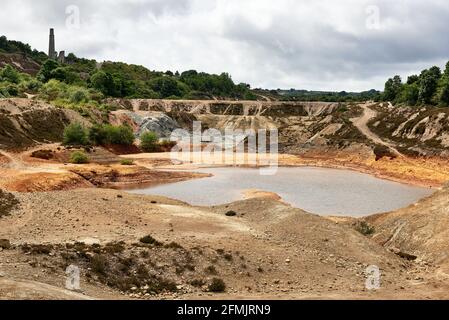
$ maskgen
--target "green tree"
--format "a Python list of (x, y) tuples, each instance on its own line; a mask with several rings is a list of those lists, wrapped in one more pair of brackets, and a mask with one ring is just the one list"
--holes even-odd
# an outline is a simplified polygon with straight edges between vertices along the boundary
[(50, 77), (51, 79), (55, 79), (68, 84), (72, 84), (76, 82), (82, 82), (78, 73), (74, 72), (69, 68), (65, 67), (57, 67), (57, 68), (51, 71), (50, 73)]
[(181, 89), (176, 80), (168, 77), (159, 77), (149, 82), (150, 83), (151, 89), (154, 91), (159, 93), (162, 98), (166, 98), (171, 96), (175, 96), (179, 97), (183, 96), (183, 93)]
[(46, 61), (45, 61), (40, 70), (38, 74), (38, 79), (39, 79), (44, 82), (50, 81), (52, 72), (53, 71), (59, 67), (59, 64), (55, 60), (49, 59)]
[(407, 84), (410, 84), (408, 85), (416, 83), (419, 81), (419, 76), (417, 75), (412, 75), (410, 76), (409, 76), (407, 80)]
[(397, 75), (393, 77), (395, 78), (391, 78), (385, 83), (384, 96), (384, 100), (389, 101), (393, 101), (397, 98), (400, 93), (402, 89), (402, 81), (400, 76)]
[(88, 140), (88, 135), (87, 131), (84, 126), (83, 126), (79, 123), (72, 123), (66, 127), (64, 131), (63, 144), (66, 145), (87, 145), (89, 141)]
[(449, 78), (445, 78), (441, 86), (439, 97), (440, 104), (444, 105), (445, 106), (449, 106)]
[(403, 89), (401, 93), (400, 102), (403, 102), (409, 105), (413, 106), (417, 104), (419, 96), (419, 90), (418, 83), (414, 82), (415, 83), (404, 85)]
[(449, 62), (447, 62), (444, 72), (440, 81), (439, 88), (439, 103), (444, 106), (449, 106)]
[(102, 71), (97, 71), (90, 79), (91, 87), (101, 92), (106, 96), (115, 96), (116, 94), (114, 79), (113, 79), (112, 75), (106, 72)]
[(437, 91), (438, 83), (441, 77), (441, 72), (439, 67), (433, 67), (428, 70), (425, 70), (421, 73), (419, 83), (419, 102), (423, 104), (429, 104), (433, 103), (433, 98)]
[(107, 140), (107, 133), (104, 127), (105, 126), (99, 125), (98, 124), (93, 126), (89, 129), (88, 137), (90, 142), (95, 145), (104, 145)]

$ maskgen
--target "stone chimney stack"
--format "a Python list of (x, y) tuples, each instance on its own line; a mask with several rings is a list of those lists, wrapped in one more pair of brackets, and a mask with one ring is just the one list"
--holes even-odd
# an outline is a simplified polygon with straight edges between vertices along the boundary
[(49, 44), (49, 50), (48, 57), (51, 59), (55, 59), (57, 58), (57, 54), (55, 50), (55, 40), (54, 29), (52, 28), (50, 29)]
[(65, 64), (65, 51), (60, 51), (58, 58), (58, 62), (62, 64)]

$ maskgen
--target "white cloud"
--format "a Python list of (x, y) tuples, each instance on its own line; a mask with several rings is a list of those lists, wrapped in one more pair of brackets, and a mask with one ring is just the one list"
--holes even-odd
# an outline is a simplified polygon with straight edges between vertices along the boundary
[[(401, 0), (397, 1), (379, 0), (214, 0), (102, 0), (98, 1), (78, 0), (50, 0), (42, 1), (20, 0), (3, 0), (0, 15), (0, 30), (8, 37), (26, 42), (46, 52), (48, 27), (56, 28), (57, 49), (100, 60), (115, 60), (141, 64), (156, 70), (180, 70), (195, 69), (208, 72), (229, 72), (237, 82), (248, 82), (254, 87), (279, 88), (297, 88), (331, 90), (364, 90), (372, 88), (381, 89), (386, 78), (398, 73), (404, 76), (435, 64), (443, 65), (449, 58), (449, 45), (446, 34), (449, 29), (449, 3), (444, 0)], [(65, 24), (65, 8), (69, 5), (78, 5), (80, 9), (81, 29), (66, 29)], [(380, 26), (375, 29), (367, 29), (366, 24), (368, 6), (378, 6)]]

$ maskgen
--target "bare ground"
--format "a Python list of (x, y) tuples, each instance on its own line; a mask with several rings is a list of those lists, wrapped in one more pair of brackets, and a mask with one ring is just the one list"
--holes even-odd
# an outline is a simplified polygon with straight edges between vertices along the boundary
[[(85, 298), (141, 298), (156, 299), (163, 298), (360, 298), (446, 298), (447, 282), (436, 281), (434, 272), (437, 268), (430, 262), (416, 263), (405, 260), (349, 227), (267, 198), (251, 199), (213, 208), (192, 207), (178, 201), (157, 197), (133, 195), (113, 190), (90, 189), (85, 190), (16, 194), (21, 206), (10, 215), (0, 219), (1, 238), (8, 239), (13, 246), (0, 252), (0, 270), (3, 276), (0, 282), (0, 292), (7, 292), (4, 297), (37, 299), (48, 298), (80, 298), (64, 291), (65, 268), (69, 262), (80, 265), (82, 269), (82, 287)], [(106, 244), (116, 241), (125, 241), (124, 253), (115, 253), (114, 257), (122, 254), (128, 258), (134, 257), (142, 264), (145, 250), (149, 257), (145, 265), (150, 274), (162, 275), (175, 283), (178, 289), (172, 292), (145, 295), (144, 289), (125, 291), (103, 283), (100, 276), (91, 270), (90, 260), (85, 258), (86, 251), (67, 252), (64, 244), (77, 242)], [(370, 292), (365, 289), (365, 268), (373, 263), (382, 269), (382, 289)], [(139, 239), (149, 234), (165, 245), (174, 242), (182, 248), (138, 247)], [(215, 276), (223, 279), (227, 287), (225, 294), (208, 293), (207, 285)], [(51, 252), (27, 249), (26, 245), (53, 245)], [(189, 263), (192, 267), (182, 266), (182, 272), (177, 270), (175, 261), (182, 261), (187, 254), (190, 258)], [(204, 285), (198, 288), (190, 283), (195, 279), (204, 281)], [(238, 215), (229, 217), (225, 213), (232, 210)], [(70, 261), (65, 260), (68, 253), (74, 255)], [(11, 292), (10, 288), (15, 286), (21, 289)], [(216, 272), (205, 271), (211, 266)], [(83, 250), (96, 252), (92, 247)]]

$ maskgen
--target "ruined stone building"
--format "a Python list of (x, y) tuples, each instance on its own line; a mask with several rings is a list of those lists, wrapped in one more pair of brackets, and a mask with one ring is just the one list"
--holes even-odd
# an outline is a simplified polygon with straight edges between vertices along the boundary
[(65, 51), (60, 51), (59, 54), (55, 51), (55, 38), (54, 29), (52, 28), (50, 29), (49, 42), (49, 48), (48, 57), (51, 59), (57, 60), (60, 63), (65, 63)]

